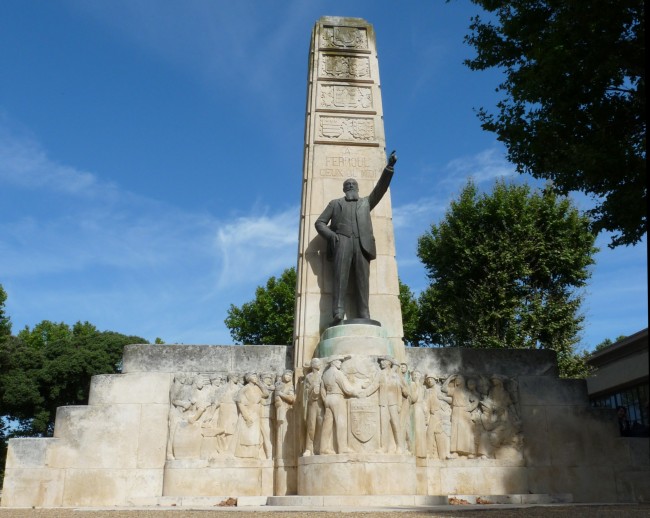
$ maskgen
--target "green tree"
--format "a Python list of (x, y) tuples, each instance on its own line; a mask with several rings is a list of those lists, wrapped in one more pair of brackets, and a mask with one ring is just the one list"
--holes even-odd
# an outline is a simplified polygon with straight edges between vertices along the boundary
[[(295, 303), (296, 271), (293, 267), (285, 270), (278, 279), (273, 276), (269, 278), (265, 286), (257, 286), (254, 300), (245, 303), (240, 307), (231, 304), (225, 322), (235, 343), (242, 344), (281, 345), (293, 345)], [(408, 286), (399, 281), (400, 291), (399, 295), (402, 311), (404, 326), (404, 339), (407, 344), (416, 346), (418, 342), (418, 305), (417, 300)]]
[(77, 322), (72, 328), (66, 324), (43, 321), (32, 328), (26, 327), (15, 336), (11, 336), (0, 345), (0, 415), (13, 423), (13, 436), (34, 436), (51, 435), (57, 408), (61, 406), (87, 404), (91, 377), (96, 374), (107, 374), (119, 372), (123, 347), (132, 343), (147, 343), (143, 338), (109, 331), (100, 331), (88, 322)]
[(417, 299), (408, 285), (399, 280), (399, 296), (402, 315), (404, 340), (405, 344), (416, 348), (419, 344), (419, 307)]
[(475, 48), (477, 56), (465, 62), (472, 70), (501, 69), (506, 77), (497, 90), (505, 93), (494, 114), (481, 107), (478, 113), (483, 128), (496, 134), (507, 147), (509, 160), (513, 162), (519, 172), (551, 180), (557, 193), (565, 195), (572, 191), (581, 191), (591, 196), (598, 204), (590, 213), (595, 231), (607, 230), (615, 233), (610, 246), (636, 244), (647, 232), (645, 71), (645, 16), (643, 0), (542, 0), (525, 2), (509, 0), (471, 0), (492, 14), (487, 22), (479, 16), (473, 18), (466, 41)]
[(602, 350), (617, 342), (626, 338), (628, 337), (625, 335), (620, 335), (614, 340), (609, 339), (611, 338), (606, 338), (601, 342), (594, 347), (593, 352), (601, 351)]
[(296, 269), (292, 267), (287, 269), (277, 278), (273, 276), (268, 279), (265, 287), (261, 286), (256, 287), (255, 300), (245, 303), (240, 307), (231, 304), (225, 322), (235, 343), (244, 344), (273, 345), (293, 345), (296, 278)]
[(2, 285), (0, 283), (0, 342), (11, 334), (11, 322), (9, 317), (5, 311), (5, 304), (7, 297), (7, 295)]
[(574, 352), (583, 318), (579, 313), (581, 298), (579, 289), (585, 285), (590, 275), (589, 267), (593, 262), (595, 236), (589, 229), (589, 219), (579, 213), (569, 200), (558, 196), (550, 189), (532, 192), (528, 186), (516, 186), (497, 181), (492, 193), (479, 195), (476, 185), (469, 181), (456, 201), (452, 202), (443, 221), (434, 226), (418, 240), (418, 254), (426, 269), (431, 284), (420, 296), (420, 332), (424, 342), (446, 346), (489, 348), (546, 348), (556, 351), (561, 374), (566, 377), (579, 377), (586, 373), (584, 360)]

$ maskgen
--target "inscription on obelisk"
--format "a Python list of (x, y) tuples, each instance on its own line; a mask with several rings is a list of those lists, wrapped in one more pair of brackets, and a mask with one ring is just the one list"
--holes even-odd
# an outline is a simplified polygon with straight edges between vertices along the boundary
[[(294, 337), (296, 370), (301, 373), (303, 365), (313, 357), (322, 333), (332, 321), (332, 264), (326, 259), (327, 243), (314, 229), (314, 223), (330, 200), (343, 196), (342, 187), (344, 179), (356, 178), (361, 196), (367, 196), (376, 184), (387, 160), (375, 35), (372, 25), (360, 18), (323, 17), (316, 24), (312, 33), (310, 52), (299, 245), (295, 332)], [(396, 356), (401, 359), (404, 355), (402, 320), (400, 306), (390, 196), (389, 191), (371, 213), (378, 257), (370, 263), (370, 315), (380, 322), (387, 332)]]

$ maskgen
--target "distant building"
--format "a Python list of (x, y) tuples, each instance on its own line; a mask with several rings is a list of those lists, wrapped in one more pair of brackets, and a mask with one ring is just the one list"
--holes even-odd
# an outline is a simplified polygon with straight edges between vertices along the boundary
[(595, 370), (593, 375), (587, 379), (587, 388), (591, 405), (597, 407), (617, 408), (623, 406), (627, 411), (628, 419), (633, 423), (637, 423), (637, 429), (646, 433), (650, 424), (648, 408), (650, 399), (649, 380), (648, 327), (640, 331), (591, 354), (587, 361)]

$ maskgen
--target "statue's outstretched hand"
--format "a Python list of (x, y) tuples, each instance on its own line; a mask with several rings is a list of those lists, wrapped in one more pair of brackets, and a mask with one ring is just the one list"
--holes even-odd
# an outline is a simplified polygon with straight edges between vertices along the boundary
[(393, 167), (394, 165), (397, 161), (396, 151), (394, 150), (393, 150), (390, 155), (388, 159), (388, 166)]

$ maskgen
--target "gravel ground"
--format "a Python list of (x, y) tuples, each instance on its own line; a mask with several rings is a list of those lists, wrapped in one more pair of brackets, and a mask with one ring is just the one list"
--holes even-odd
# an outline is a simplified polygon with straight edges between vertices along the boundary
[(430, 508), (368, 509), (361, 511), (349, 508), (345, 509), (312, 510), (296, 509), (270, 510), (263, 508), (254, 511), (235, 508), (221, 509), (196, 509), (168, 508), (126, 509), (122, 508), (106, 509), (20, 509), (0, 508), (0, 518), (226, 518), (275, 518), (324, 518), (334, 515), (342, 515), (354, 517), (363, 517), (400, 518), (406, 515), (410, 517), (435, 518), (441, 517), (464, 518), (479, 517), (486, 518), (536, 518), (540, 517), (563, 518), (633, 518), (650, 517), (650, 504), (622, 504), (600, 505), (577, 504), (573, 505), (544, 505), (517, 507), (507, 506), (485, 506), (480, 508), (463, 506), (455, 506), (451, 509)]

